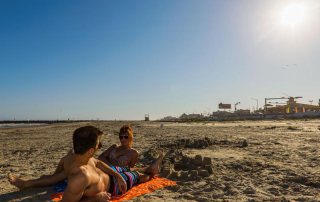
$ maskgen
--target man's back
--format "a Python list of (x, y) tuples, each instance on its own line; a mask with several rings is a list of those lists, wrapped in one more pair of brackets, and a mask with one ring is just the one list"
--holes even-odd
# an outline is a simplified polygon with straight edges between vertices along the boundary
[(90, 158), (88, 162), (82, 162), (78, 160), (75, 154), (68, 154), (64, 159), (64, 170), (68, 178), (68, 186), (66, 190), (64, 195), (65, 201), (72, 201), (77, 198), (78, 199), (74, 201), (76, 201), (84, 197), (89, 197), (96, 196), (97, 193), (106, 192), (109, 188), (110, 184), (110, 180), (109, 176), (96, 167), (96, 159)]

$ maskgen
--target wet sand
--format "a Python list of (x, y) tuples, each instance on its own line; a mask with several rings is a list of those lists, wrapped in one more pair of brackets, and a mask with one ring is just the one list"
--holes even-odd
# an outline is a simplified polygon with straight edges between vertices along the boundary
[[(157, 155), (158, 147), (169, 152), (164, 161), (162, 174), (173, 180), (177, 181), (178, 186), (163, 188), (152, 193), (135, 198), (133, 201), (320, 201), (320, 120), (284, 120), (282, 121), (252, 121), (230, 122), (184, 123), (134, 122), (97, 122), (62, 124), (56, 124), (23, 128), (0, 129), (0, 147), (2, 151), (0, 155), (0, 201), (49, 201), (49, 195), (54, 192), (52, 187), (34, 189), (19, 191), (7, 182), (7, 173), (13, 173), (25, 179), (29, 179), (52, 173), (61, 157), (68, 153), (72, 146), (71, 139), (72, 133), (76, 128), (86, 125), (93, 125), (98, 127), (104, 132), (102, 149), (98, 154), (113, 144), (118, 143), (117, 131), (124, 124), (131, 123), (134, 128), (135, 137), (134, 146), (140, 153), (141, 163), (150, 163)], [(196, 156), (204, 161), (209, 159), (213, 173), (209, 174), (204, 171), (209, 165), (197, 164)]]

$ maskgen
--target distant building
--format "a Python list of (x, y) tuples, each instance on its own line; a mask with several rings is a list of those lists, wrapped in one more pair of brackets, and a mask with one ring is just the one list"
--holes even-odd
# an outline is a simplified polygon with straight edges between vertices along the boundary
[(291, 114), (296, 113), (313, 112), (320, 112), (320, 102), (319, 105), (313, 105), (309, 104), (297, 103), (293, 97), (290, 97), (286, 104), (284, 105), (277, 105), (273, 107), (269, 107), (267, 108), (265, 113), (268, 114)]
[(213, 112), (211, 115), (211, 117), (224, 117), (233, 116), (233, 113), (226, 111), (215, 111), (217, 112)]
[(236, 111), (235, 110), (234, 114), (239, 115), (250, 115), (250, 110), (246, 110), (240, 109)]
[(204, 119), (204, 115), (200, 114), (184, 114), (186, 113), (182, 114), (179, 118), (179, 119), (184, 120), (200, 120)]
[(162, 117), (161, 121), (175, 121), (178, 119), (176, 117), (168, 116), (163, 118)]

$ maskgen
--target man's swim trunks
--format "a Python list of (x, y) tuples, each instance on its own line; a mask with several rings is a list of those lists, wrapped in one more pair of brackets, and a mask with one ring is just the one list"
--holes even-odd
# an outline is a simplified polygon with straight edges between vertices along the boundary
[[(125, 180), (127, 184), (127, 190), (131, 189), (131, 188), (139, 182), (139, 176), (138, 172), (134, 171), (130, 171), (130, 168), (126, 167), (121, 167), (109, 165), (114, 171), (119, 173)], [(110, 176), (110, 187), (108, 192), (111, 193), (112, 196), (121, 195), (116, 178), (114, 176)]]

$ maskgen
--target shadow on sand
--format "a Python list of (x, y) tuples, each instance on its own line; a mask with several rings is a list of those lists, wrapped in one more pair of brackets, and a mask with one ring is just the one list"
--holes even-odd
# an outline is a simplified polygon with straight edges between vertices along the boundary
[(0, 195), (0, 201), (3, 202), (12, 201), (17, 202), (15, 201), (24, 202), (39, 202), (50, 201), (50, 195), (54, 193), (54, 191), (52, 187), (47, 187), (45, 188), (36, 188), (19, 191), (8, 193)]

